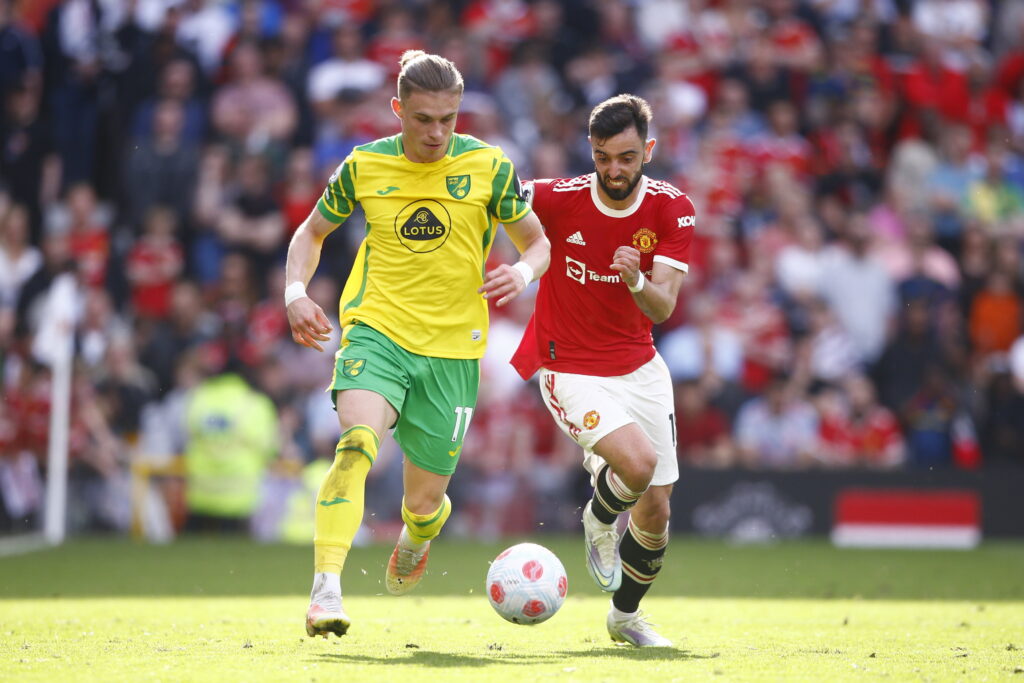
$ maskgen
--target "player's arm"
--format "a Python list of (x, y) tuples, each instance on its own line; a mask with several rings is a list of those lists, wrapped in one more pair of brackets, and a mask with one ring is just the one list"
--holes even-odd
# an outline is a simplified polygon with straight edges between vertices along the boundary
[(651, 280), (647, 279), (640, 270), (640, 252), (631, 246), (619, 246), (616, 251), (610, 268), (620, 273), (620, 277), (629, 288), (637, 305), (645, 315), (655, 323), (664, 322), (674, 311), (678, 295), (685, 273), (669, 265), (657, 261), (653, 264)]
[(520, 294), (530, 282), (542, 276), (549, 266), (550, 260), (550, 243), (539, 220), (534, 212), (529, 211), (520, 220), (505, 224), (505, 229), (520, 255), (520, 261), (514, 265), (502, 264), (487, 273), (482, 286), (477, 290), (489, 299), (499, 297), (496, 306), (503, 306)]
[(319, 351), (323, 350), (319, 342), (328, 340), (332, 327), (322, 308), (306, 295), (305, 288), (317, 268), (324, 240), (340, 223), (333, 222), (324, 216), (318, 208), (314, 208), (294, 234), (288, 248), (285, 275), (285, 299), (288, 318), (293, 338), (298, 343)]

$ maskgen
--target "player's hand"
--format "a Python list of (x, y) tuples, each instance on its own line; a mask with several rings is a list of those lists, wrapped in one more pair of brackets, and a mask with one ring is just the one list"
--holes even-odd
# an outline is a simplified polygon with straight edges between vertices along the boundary
[(507, 264), (502, 264), (487, 273), (482, 286), (478, 289), (478, 293), (482, 293), (485, 299), (491, 300), (499, 297), (496, 302), (496, 306), (501, 307), (505, 305), (523, 291), (527, 285), (522, 274)]
[(322, 346), (317, 342), (330, 340), (329, 335), (332, 329), (330, 322), (319, 305), (308, 297), (302, 297), (292, 302), (287, 308), (287, 314), (292, 334), (293, 340), (300, 344), (323, 352)]
[(637, 249), (627, 246), (620, 246), (615, 251), (610, 269), (619, 273), (621, 278), (626, 285), (635, 287), (639, 281), (641, 275), (640, 270), (640, 253)]

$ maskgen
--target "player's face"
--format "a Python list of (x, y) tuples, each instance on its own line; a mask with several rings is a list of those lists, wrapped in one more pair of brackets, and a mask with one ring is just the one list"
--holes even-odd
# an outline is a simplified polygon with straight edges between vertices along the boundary
[(643, 141), (633, 126), (614, 136), (603, 140), (590, 139), (597, 178), (600, 189), (607, 198), (615, 202), (630, 200), (642, 176), (644, 163), (650, 162), (655, 140)]
[(437, 161), (444, 157), (454, 130), (461, 98), (461, 93), (449, 91), (434, 92), (424, 91), (414, 91), (403, 100), (392, 98), (392, 110), (401, 121), (403, 146), (406, 157), (411, 161), (421, 163)]

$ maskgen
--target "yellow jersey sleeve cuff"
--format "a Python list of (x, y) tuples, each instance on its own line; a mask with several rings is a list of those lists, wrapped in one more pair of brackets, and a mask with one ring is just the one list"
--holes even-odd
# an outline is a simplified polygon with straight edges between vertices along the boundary
[(336, 211), (327, 204), (321, 196), (316, 205), (317, 208), (323, 217), (333, 223), (339, 223), (344, 221), (348, 216), (340, 213)]
[(503, 223), (513, 223), (517, 222), (522, 219), (532, 211), (531, 205), (524, 203), (523, 210), (516, 214), (511, 218), (500, 221)]

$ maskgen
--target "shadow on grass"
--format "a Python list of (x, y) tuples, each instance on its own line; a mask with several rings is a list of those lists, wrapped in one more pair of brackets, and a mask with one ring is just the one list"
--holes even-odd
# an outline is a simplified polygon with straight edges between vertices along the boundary
[(571, 650), (543, 653), (512, 653), (496, 651), (489, 656), (416, 650), (393, 656), (377, 656), (362, 654), (324, 653), (313, 656), (315, 661), (370, 664), (409, 665), (438, 668), (467, 667), (484, 667), (496, 665), (529, 665), (566, 663), (580, 657), (591, 659), (597, 658), (639, 661), (682, 661), (712, 659), (718, 657), (717, 653), (706, 655), (693, 653), (687, 650), (678, 648), (640, 648), (608, 646), (589, 650)]

